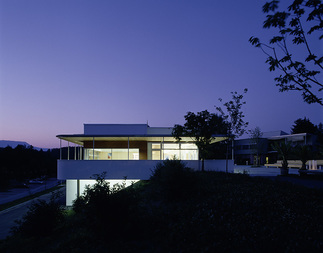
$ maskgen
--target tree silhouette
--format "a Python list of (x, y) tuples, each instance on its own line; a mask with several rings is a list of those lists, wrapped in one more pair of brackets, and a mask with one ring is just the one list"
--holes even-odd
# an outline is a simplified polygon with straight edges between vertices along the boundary
[(300, 118), (295, 121), (294, 120), (294, 124), (291, 129), (291, 133), (294, 134), (303, 133), (307, 133), (316, 134), (317, 130), (316, 126), (307, 118), (305, 116), (304, 119), (302, 119)]
[(226, 135), (227, 133), (228, 125), (221, 116), (211, 113), (206, 110), (196, 114), (192, 112), (188, 112), (184, 117), (187, 122), (183, 125), (175, 125), (173, 129), (172, 134), (177, 141), (181, 141), (181, 137), (191, 137), (192, 141), (195, 143), (199, 150), (199, 155), (202, 162), (202, 171), (204, 171), (204, 160), (207, 155), (208, 148), (212, 142), (215, 138), (215, 135)]
[[(267, 14), (263, 26), (265, 29), (274, 28), (278, 29), (278, 33), (270, 39), (269, 44), (263, 43), (256, 37), (251, 37), (249, 40), (252, 45), (261, 49), (267, 56), (266, 62), (270, 65), (269, 70), (274, 71), (278, 70), (282, 73), (275, 78), (276, 84), (281, 92), (292, 90), (300, 91), (304, 101), (310, 104), (314, 102), (323, 106), (322, 94), (323, 84), (320, 75), (323, 68), (323, 61), (322, 52), (314, 53), (312, 44), (313, 40), (323, 40), (322, 32), (323, 28), (323, 3), (319, 0), (294, 0), (288, 7), (286, 11), (278, 11), (278, 5), (279, 1), (274, 0), (263, 4), (263, 12)], [(303, 53), (300, 56), (299, 52)]]
[(260, 157), (259, 157), (261, 150), (261, 138), (263, 134), (263, 133), (259, 127), (255, 127), (257, 128), (250, 130), (250, 135), (252, 143), (252, 145), (254, 148), (252, 150), (253, 152), (256, 156), (256, 166), (258, 166), (260, 161)]
[[(219, 100), (223, 105), (225, 108), (225, 110), (218, 106), (215, 106), (217, 111), (219, 111), (222, 116), (228, 123), (227, 135), (231, 138), (228, 139), (232, 141), (232, 160), (234, 160), (234, 139), (244, 134), (249, 123), (250, 122), (245, 122), (244, 119), (245, 115), (243, 114), (242, 107), (247, 102), (243, 101), (244, 94), (239, 94), (236, 92), (231, 92), (232, 96), (232, 100), (227, 102), (222, 103), (224, 102), (223, 101), (220, 97)], [(228, 160), (228, 154), (229, 144), (227, 141), (227, 149), (226, 160)], [(248, 89), (245, 88), (243, 93), (246, 94), (248, 90)], [(226, 162), (226, 172), (228, 167), (228, 162)]]

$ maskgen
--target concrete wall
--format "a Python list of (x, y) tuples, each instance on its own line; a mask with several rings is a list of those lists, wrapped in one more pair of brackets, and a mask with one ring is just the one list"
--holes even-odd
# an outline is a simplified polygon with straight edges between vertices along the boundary
[(89, 135), (119, 135), (143, 135), (147, 134), (147, 124), (84, 124), (84, 134)]
[[(156, 165), (156, 164), (161, 161), (155, 160), (89, 160), (58, 160), (57, 167), (57, 177), (59, 180), (74, 179), (88, 179), (93, 178), (93, 174), (100, 174), (106, 171), (106, 179), (123, 179), (125, 176), (129, 179), (140, 179), (145, 180), (149, 179), (152, 172)], [(205, 170), (216, 171), (226, 171), (226, 160), (205, 160)], [(195, 170), (201, 170), (201, 162), (194, 160), (187, 160), (183, 161), (187, 166)], [(228, 172), (233, 172), (233, 161), (228, 159)]]
[(147, 130), (147, 134), (150, 135), (163, 135), (167, 136), (172, 134), (172, 132), (173, 128), (171, 127), (148, 127)]

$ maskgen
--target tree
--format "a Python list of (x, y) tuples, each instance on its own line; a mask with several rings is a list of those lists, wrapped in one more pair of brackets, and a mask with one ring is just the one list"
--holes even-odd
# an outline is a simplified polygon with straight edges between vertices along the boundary
[[(270, 71), (274, 71), (279, 70), (282, 74), (276, 77), (275, 80), (280, 92), (292, 90), (300, 91), (304, 101), (310, 104), (314, 102), (323, 106), (322, 96), (323, 84), (320, 75), (323, 68), (323, 61), (322, 52), (314, 53), (311, 42), (323, 39), (322, 31), (323, 29), (323, 3), (319, 0), (294, 0), (288, 7), (286, 11), (278, 11), (278, 5), (279, 1), (274, 0), (263, 4), (263, 12), (267, 14), (263, 27), (268, 29), (273, 28), (278, 29), (278, 33), (270, 39), (269, 44), (263, 43), (256, 37), (250, 37), (249, 42), (256, 47), (261, 49), (267, 56), (266, 64), (268, 62)], [(300, 56), (299, 52), (304, 52)]]
[(261, 138), (263, 134), (260, 128), (258, 127), (256, 127), (256, 128), (250, 131), (250, 135), (252, 143), (252, 144), (254, 147), (253, 149), (256, 156), (256, 166), (260, 165), (259, 164), (259, 155), (261, 148)]
[(310, 146), (308, 145), (297, 146), (296, 153), (297, 157), (301, 160), (302, 164), (301, 170), (306, 170), (306, 162), (312, 158), (313, 157), (313, 153)]
[[(242, 119), (246, 116), (243, 114), (242, 107), (247, 102), (243, 101), (242, 101), (244, 96), (243, 94), (239, 94), (236, 92), (231, 92), (232, 96), (232, 100), (227, 102), (223, 103), (223, 105), (226, 109), (226, 113), (221, 107), (216, 107), (216, 110), (218, 110), (222, 116), (228, 123), (227, 135), (229, 136), (231, 141), (232, 141), (232, 160), (234, 160), (234, 139), (244, 134), (249, 123), (244, 121), (244, 119)], [(244, 89), (244, 94), (246, 94), (248, 90), (249, 89)], [(220, 97), (219, 100), (221, 102), (223, 101)], [(228, 148), (228, 143), (227, 145), (227, 150)]]
[(152, 192), (161, 198), (167, 201), (179, 201), (184, 199), (191, 198), (192, 194), (196, 191), (196, 178), (194, 175), (193, 170), (187, 167), (182, 161), (173, 159), (175, 160), (167, 160), (161, 161), (156, 164), (155, 168), (152, 172), (150, 180), (152, 186), (151, 191)]
[(181, 141), (181, 137), (190, 137), (199, 149), (199, 157), (202, 161), (202, 171), (204, 171), (204, 160), (207, 154), (207, 151), (209, 146), (215, 138), (215, 135), (223, 135), (227, 134), (228, 125), (222, 117), (216, 114), (210, 113), (206, 110), (196, 114), (192, 112), (188, 112), (184, 117), (187, 122), (183, 125), (175, 125), (173, 129), (172, 134), (177, 141)]
[(319, 146), (320, 145), (322, 149), (323, 145), (323, 124), (321, 123), (320, 123), (316, 126), (317, 130), (317, 134), (316, 132), (317, 136), (317, 140)]
[(294, 124), (291, 129), (291, 133), (294, 134), (303, 133), (307, 133), (316, 134), (317, 130), (317, 128), (308, 118), (304, 117), (304, 119), (302, 119), (300, 118), (295, 121), (294, 120)]
[(277, 151), (282, 160), (282, 164), (281, 173), (283, 175), (288, 174), (288, 159), (292, 151), (292, 146), (291, 142), (282, 142), (278, 143), (273, 143), (272, 148), (276, 151)]
[(16, 225), (11, 230), (14, 234), (21, 233), (25, 237), (38, 236), (42, 236), (51, 234), (55, 229), (58, 224), (64, 220), (65, 211), (58, 201), (62, 194), (58, 190), (57, 192), (52, 192), (51, 199), (47, 202), (44, 200), (38, 199), (37, 201), (33, 201), (29, 207), (27, 213), (20, 220), (16, 220)]
[(105, 180), (106, 172), (93, 175), (97, 182), (92, 185), (86, 185), (83, 195), (77, 197), (73, 204), (73, 209), (77, 215), (80, 215), (84, 217), (83, 221), (88, 230), (92, 233), (98, 233), (98, 235), (102, 235), (109, 240), (114, 240), (115, 236), (121, 234), (125, 235), (126, 232), (131, 230), (128, 226), (131, 213), (131, 207), (136, 200), (136, 195), (133, 191), (133, 187), (126, 188), (125, 180), (122, 184), (117, 183), (112, 186)]

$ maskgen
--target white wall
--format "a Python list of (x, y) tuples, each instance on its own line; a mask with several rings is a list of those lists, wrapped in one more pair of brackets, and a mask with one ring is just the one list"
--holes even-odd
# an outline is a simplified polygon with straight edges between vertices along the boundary
[[(57, 171), (57, 178), (61, 180), (72, 179), (88, 179), (93, 178), (93, 174), (100, 174), (106, 171), (106, 179), (122, 179), (126, 177), (129, 179), (140, 179), (145, 180), (149, 179), (152, 171), (156, 165), (156, 164), (161, 161), (153, 160), (87, 160), (58, 160)], [(226, 171), (226, 160), (205, 160), (205, 170), (216, 171)], [(194, 160), (187, 160), (183, 161), (189, 167), (195, 170), (201, 170), (201, 162)], [(228, 172), (233, 172), (233, 161), (228, 159)]]
[(172, 134), (172, 132), (173, 128), (171, 127), (148, 127), (147, 130), (147, 134), (150, 135), (163, 135), (167, 136)]
[(147, 125), (145, 124), (84, 124), (84, 134), (89, 135), (106, 135), (110, 136), (117, 135), (146, 135), (147, 133)]

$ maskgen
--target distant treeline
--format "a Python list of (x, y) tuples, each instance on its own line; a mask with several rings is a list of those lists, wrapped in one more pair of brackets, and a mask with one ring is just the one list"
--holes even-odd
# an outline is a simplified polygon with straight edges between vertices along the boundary
[[(14, 184), (23, 182), (29, 179), (36, 178), (43, 176), (50, 177), (57, 177), (57, 160), (60, 156), (60, 149), (48, 149), (47, 151), (39, 150), (34, 149), (32, 146), (27, 147), (23, 145), (19, 145), (14, 148), (8, 146), (5, 148), (0, 148), (0, 189), (5, 189)], [(62, 150), (62, 155), (66, 160), (68, 152), (67, 148), (63, 147)], [(70, 147), (70, 159), (74, 159), (74, 147)]]

